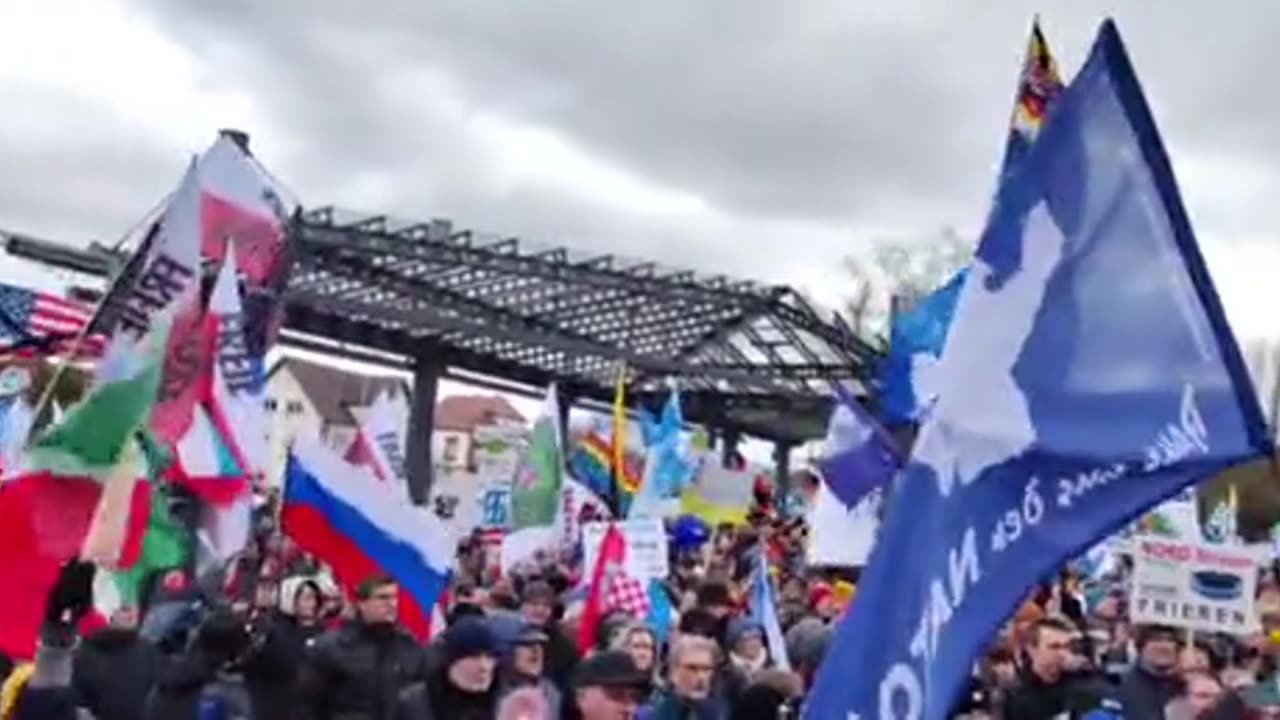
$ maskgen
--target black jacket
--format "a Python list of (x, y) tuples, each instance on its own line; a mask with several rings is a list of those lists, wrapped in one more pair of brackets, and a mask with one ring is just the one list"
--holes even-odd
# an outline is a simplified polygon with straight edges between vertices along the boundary
[(423, 649), (412, 636), (397, 627), (370, 627), (357, 622), (351, 622), (321, 636), (311, 649), (303, 666), (298, 685), (298, 709), (303, 720), (393, 720), (401, 691), (415, 683), (423, 682), (427, 677), (426, 656)]
[(1121, 684), (1119, 694), (1124, 706), (1126, 720), (1163, 720), (1167, 704), (1181, 693), (1182, 682), (1175, 676), (1157, 676), (1144, 669), (1139, 665), (1135, 665), (1124, 678)]
[(579, 652), (576, 644), (563, 633), (558, 624), (553, 621), (542, 629), (548, 634), (548, 643), (546, 647), (546, 675), (560, 689), (562, 693), (566, 693), (570, 688), (572, 675), (579, 660)]
[(1046, 684), (1032, 672), (1025, 670), (1020, 674), (1018, 683), (1009, 693), (1005, 699), (1002, 716), (1006, 720), (1044, 720), (1064, 714), (1071, 718), (1078, 718), (1101, 706), (1114, 695), (1114, 690), (1101, 678), (1091, 673), (1072, 674), (1064, 675), (1052, 684)]
[(500, 694), (496, 680), (486, 693), (467, 693), (452, 685), (447, 678), (447, 668), (437, 668), (425, 683), (417, 683), (405, 689), (400, 695), (394, 720), (491, 720), (495, 715)]
[(255, 716), (259, 718), (291, 718), (296, 703), (298, 678), (309, 647), (317, 641), (325, 629), (320, 625), (301, 625), (292, 617), (281, 613), (273, 616), (265, 624), (258, 648), (253, 652), (245, 666), (245, 677)]
[(145, 720), (188, 720), (197, 716), (202, 695), (215, 693), (224, 699), (230, 717), (237, 719), (254, 717), (251, 712), (248, 694), (241, 674), (220, 669), (198, 650), (192, 650), (174, 659), (163, 671), (159, 681), (149, 696), (144, 713), (140, 716)]
[(149, 693), (159, 678), (163, 660), (159, 651), (135, 630), (105, 627), (87, 637), (76, 650), (73, 665), (73, 684), (82, 706), (91, 712), (97, 720), (136, 720), (141, 717)]

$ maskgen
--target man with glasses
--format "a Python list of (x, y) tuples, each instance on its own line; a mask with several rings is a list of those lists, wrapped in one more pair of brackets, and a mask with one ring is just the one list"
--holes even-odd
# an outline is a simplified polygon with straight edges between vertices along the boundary
[(582, 720), (630, 720), (636, 717), (637, 709), (650, 692), (650, 681), (648, 675), (637, 667), (627, 653), (619, 651), (608, 651), (595, 654), (580, 662), (575, 671), (573, 684), (574, 692), (572, 700)]
[(639, 714), (639, 718), (658, 720), (669, 718), (679, 718), (683, 720), (720, 720), (727, 716), (725, 704), (713, 691), (715, 675), (719, 665), (717, 661), (718, 647), (711, 639), (693, 635), (681, 635), (672, 644), (669, 657), (669, 686), (650, 709)]
[(300, 717), (306, 720), (331, 720), (335, 718), (360, 718), (370, 720), (393, 720), (400, 692), (412, 684), (423, 682), (428, 673), (425, 652), (412, 636), (398, 625), (398, 588), (392, 579), (384, 575), (375, 575), (360, 583), (356, 589), (356, 617), (339, 628), (321, 636), (304, 662), (299, 681)]

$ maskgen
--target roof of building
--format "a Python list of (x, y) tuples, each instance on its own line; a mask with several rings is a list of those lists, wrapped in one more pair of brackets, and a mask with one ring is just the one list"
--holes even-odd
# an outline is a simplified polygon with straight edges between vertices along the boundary
[(480, 426), (501, 421), (526, 422), (526, 418), (505, 398), (499, 395), (454, 395), (442, 399), (437, 403), (434, 419), (434, 429), (469, 432)]
[(369, 406), (383, 391), (401, 392), (409, 396), (409, 386), (404, 380), (393, 377), (363, 374), (291, 356), (282, 357), (270, 370), (268, 379), (282, 368), (287, 368), (323, 420), (328, 423), (338, 425), (353, 425), (354, 421), (349, 411), (351, 407)]

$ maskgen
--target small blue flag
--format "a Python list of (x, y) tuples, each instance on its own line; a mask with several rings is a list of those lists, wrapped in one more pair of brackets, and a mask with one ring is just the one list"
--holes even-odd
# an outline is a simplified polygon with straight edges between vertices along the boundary
[(925, 384), (918, 379), (924, 370), (935, 365), (941, 355), (967, 269), (961, 269), (944, 285), (918, 301), (908, 310), (895, 315), (892, 321), (889, 351), (879, 366), (880, 404), (884, 416), (891, 422), (904, 423), (916, 420), (931, 402), (932, 394)]
[(825, 440), (826, 456), (820, 463), (821, 472), (829, 488), (846, 507), (852, 508), (871, 492), (887, 485), (900, 468), (901, 460), (891, 436), (860, 405), (842, 386), (837, 385), (835, 402)]
[(791, 670), (784, 637), (778, 617), (771, 580), (768, 571), (768, 558), (762, 546), (756, 554), (754, 576), (752, 580), (749, 613), (749, 617), (763, 629), (770, 657), (776, 667), (787, 671)]
[(1271, 445), (1257, 399), (1189, 224), (1162, 144), (1114, 23), (1106, 21), (1078, 78), (1063, 93), (1022, 166), (1005, 180), (960, 298), (940, 367), (939, 397), (928, 413), (848, 615), (843, 619), (809, 696), (805, 718), (943, 719), (970, 674), (973, 660), (1039, 579), (1180, 489), (1232, 466), (1271, 454)]

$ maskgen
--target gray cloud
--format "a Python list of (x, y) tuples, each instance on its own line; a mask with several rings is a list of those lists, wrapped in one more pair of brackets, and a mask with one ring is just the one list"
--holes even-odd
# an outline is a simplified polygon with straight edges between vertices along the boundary
[[(958, 212), (986, 194), (1030, 13), (1017, 3), (985, 3), (977, 12), (958, 4), (905, 7), (892, 14), (854, 10), (845, 2), (810, 3), (800, 7), (773, 2), (645, 3), (643, 10), (581, 1), (489, 3), (388, 1), (372, 4), (301, 2), (275, 4), (272, 17), (255, 2), (191, 3), (153, 2), (174, 32), (196, 48), (235, 48), (245, 62), (275, 91), (264, 97), (273, 109), (327, 139), (346, 141), (333, 157), (374, 164), (409, 157), (425, 164), (448, 138), (432, 138), (431, 100), (385, 82), (394, 67), (438, 75), (475, 108), (561, 131), (592, 152), (664, 184), (690, 190), (737, 214), (794, 216), (852, 222), (882, 206), (914, 206)], [(1176, 135), (1200, 148), (1273, 161), (1280, 152), (1280, 133), (1269, 132), (1277, 113), (1244, 78), (1268, 59), (1265, 32), (1280, 16), (1276, 7), (1255, 3), (1248, 14), (1232, 16), (1200, 3), (1120, 15), (1147, 82)], [(1045, 17), (1049, 34), (1073, 65), (1080, 60), (1100, 15), (1098, 3), (1067, 4)]]
[[(438, 213), (493, 230), (776, 280), (830, 276), (836, 260), (870, 237), (928, 238), (946, 224), (971, 231), (984, 215), (1031, 13), (1045, 3), (786, 3), (762, 0), (662, 1), (627, 6), (578, 0), (496, 3), (400, 0), (360, 3), (307, 0), (193, 2), (136, 0), (131, 5), (193, 54), (202, 85), (242, 90), (252, 98), (262, 126), (252, 128), (263, 159), (308, 203), (327, 202), (415, 216)], [(1280, 106), (1254, 77), (1270, 61), (1266, 31), (1280, 24), (1280, 4), (1256, 3), (1237, 16), (1203, 3), (1162, 4), (1158, 10), (1129, 6), (1118, 18), (1166, 137), (1203, 238), (1269, 237), (1280, 220), (1279, 205), (1252, 199), (1261, 188), (1280, 186)], [(54, 195), (41, 182), (13, 183), (0, 208), (60, 217), (73, 236), (141, 212), (176, 175), (182, 155), (126, 127), (95, 119), (92, 133), (77, 128), (88, 112), (59, 106), (65, 97), (44, 106), (76, 146), (67, 152), (0, 139), (0, 145), (39, 178), (73, 192)], [(570, 189), (506, 175), (515, 147), (495, 147), (488, 129), (494, 120), (544, 130), (582, 153), (642, 181), (700, 198), (708, 205), (697, 212), (655, 212), (618, 206)], [(1106, 2), (1055, 3), (1041, 12), (1049, 40), (1069, 71), (1082, 60)], [(1204, 168), (1227, 168), (1222, 179)]]

